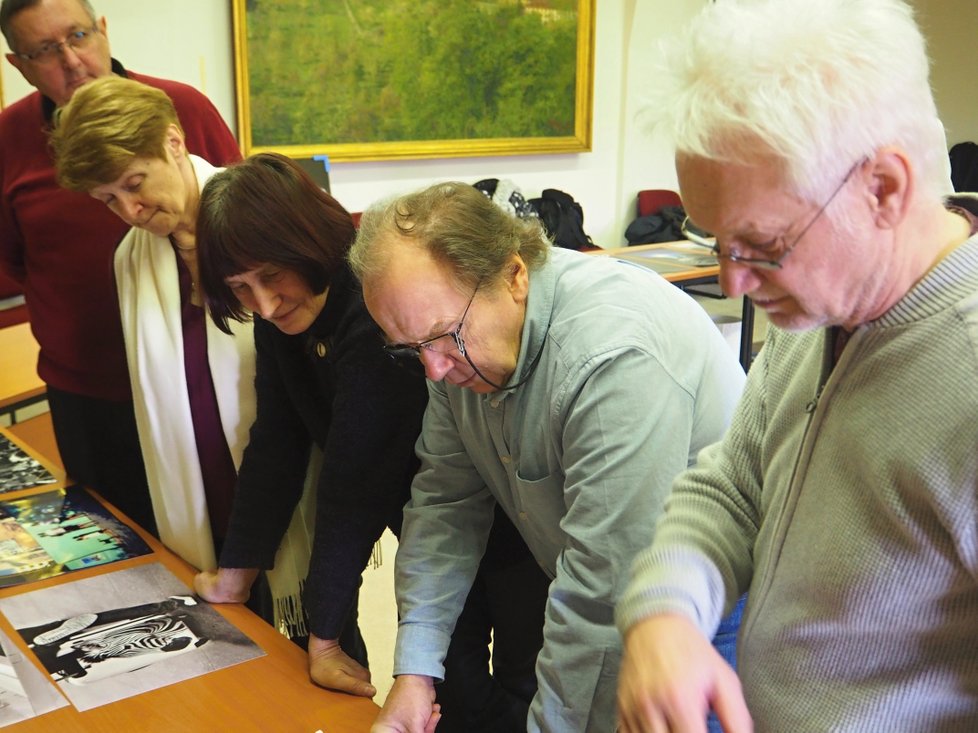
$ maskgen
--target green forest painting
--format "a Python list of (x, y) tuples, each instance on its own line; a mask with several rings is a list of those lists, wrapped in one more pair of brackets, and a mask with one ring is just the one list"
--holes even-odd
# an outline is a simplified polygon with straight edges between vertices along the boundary
[(235, 0), (239, 120), (248, 152), (275, 149), (288, 153), (326, 153), (336, 160), (582, 150), (590, 147), (592, 18), (594, 0)]

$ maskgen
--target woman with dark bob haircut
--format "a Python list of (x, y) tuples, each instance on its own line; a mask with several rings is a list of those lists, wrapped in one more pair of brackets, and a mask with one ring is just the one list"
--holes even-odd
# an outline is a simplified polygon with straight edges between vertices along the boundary
[(379, 331), (365, 309), (357, 282), (344, 261), (355, 234), (350, 214), (288, 158), (271, 153), (256, 155), (213, 176), (202, 191), (196, 231), (201, 279), (212, 319), (224, 331), (231, 321), (255, 320), (257, 414), (240, 469), (230, 523), (216, 571), (200, 572), (195, 579), (195, 590), (210, 602), (244, 602), (260, 570), (272, 568), (290, 521), (300, 521), (305, 479), (316, 471), (311, 455), (321, 451), (323, 469), (311, 480), (316, 502), (312, 550), (303, 592), (303, 609), (290, 609), (307, 624), (310, 677), (319, 685), (359, 695), (374, 696), (364, 648), (356, 627), (356, 603), (361, 574), (385, 526), (399, 534), (402, 508), (418, 465), (413, 449), (428, 395), (423, 379), (399, 367), (382, 351)]
[[(201, 572), (194, 581), (197, 592), (210, 602), (243, 602), (261, 569), (279, 569), (284, 553), (275, 556), (290, 521), (299, 523), (307, 466), (316, 499), (314, 539), (303, 595), (304, 609), (292, 609), (299, 618), (308, 615), (310, 677), (319, 685), (357, 695), (374, 696), (364, 650), (356, 625), (356, 605), (360, 576), (385, 525), (399, 537), (403, 510), (418, 463), (414, 451), (428, 392), (421, 373), (399, 367), (382, 349), (382, 334), (369, 315), (346, 257), (355, 236), (351, 216), (287, 157), (269, 153), (256, 155), (213, 176), (202, 191), (196, 229), (200, 274), (212, 318), (221, 329), (253, 317), (256, 354), (257, 415), (241, 464), (230, 524), (216, 572)], [(526, 614), (526, 603), (512, 603), (513, 613), (490, 612), (492, 603), (477, 577), (455, 629), (445, 662), (445, 680), (438, 688), (439, 730), (448, 733), (506, 733), (523, 728), (535, 687), (534, 661), (541, 644), (546, 584), (536, 594), (537, 613)], [(506, 514), (498, 509), (479, 573), (499, 579), (539, 568)], [(489, 617), (513, 616), (493, 631), (494, 669), (489, 671)], [(321, 448), (322, 470), (316, 475), (310, 451)]]

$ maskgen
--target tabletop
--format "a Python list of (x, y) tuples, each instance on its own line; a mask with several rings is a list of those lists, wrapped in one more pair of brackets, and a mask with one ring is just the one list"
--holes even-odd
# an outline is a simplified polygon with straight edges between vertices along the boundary
[[(380, 709), (370, 700), (324, 690), (309, 682), (305, 652), (240, 604), (216, 604), (212, 607), (263, 650), (261, 657), (81, 712), (70, 705), (5, 728), (13, 733), (45, 733), (56, 730), (60, 733), (114, 733), (127, 732), (152, 733), (234, 731), (317, 733), (360, 733), (368, 731)], [(104, 501), (102, 502), (137, 531), (153, 550), (150, 555), (63, 574), (56, 577), (0, 590), (0, 599), (142, 565), (160, 563), (190, 588), (196, 571)], [(47, 467), (60, 481), (53, 485), (2, 494), (0, 500), (4, 501), (64, 486), (64, 472), (4, 428), (1, 433)], [(0, 628), (36, 666), (41, 667), (6, 618), (0, 616)]]
[(719, 263), (709, 250), (686, 241), (675, 242), (641, 245), (589, 251), (588, 254), (603, 256), (612, 256), (622, 260), (638, 263), (655, 271), (668, 281), (678, 285), (689, 285), (707, 282), (715, 282), (719, 274)]
[(22, 406), (43, 397), (46, 390), (45, 384), (37, 375), (37, 366), (39, 347), (31, 332), (29, 323), (22, 323), (0, 329), (0, 413), (12, 412)]

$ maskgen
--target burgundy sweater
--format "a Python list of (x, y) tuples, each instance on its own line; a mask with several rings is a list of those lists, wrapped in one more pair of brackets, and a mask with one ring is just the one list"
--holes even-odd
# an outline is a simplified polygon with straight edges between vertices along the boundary
[[(129, 227), (102, 203), (84, 194), (59, 188), (48, 143), (53, 102), (36, 92), (0, 111), (0, 269), (23, 285), (33, 332), (40, 345), (38, 374), (49, 386), (88, 397), (121, 401), (132, 399), (112, 265), (114, 250)], [(113, 60), (113, 72), (164, 90), (174, 102), (190, 151), (220, 167), (241, 158), (237, 142), (211, 101), (189, 85), (131, 73)]]

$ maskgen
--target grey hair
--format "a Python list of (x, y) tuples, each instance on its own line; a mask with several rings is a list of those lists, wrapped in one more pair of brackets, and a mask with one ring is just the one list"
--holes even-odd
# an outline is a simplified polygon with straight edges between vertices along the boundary
[(929, 85), (929, 65), (923, 37), (909, 5), (901, 0), (721, 0), (708, 5), (674, 41), (664, 44), (656, 69), (650, 70), (653, 102), (645, 113), (655, 123), (663, 125), (674, 140), (677, 154), (747, 165), (756, 164), (761, 157), (773, 157), (780, 165), (787, 184), (799, 197), (814, 201), (826, 196), (856, 162), (891, 144), (904, 150), (918, 173), (922, 194), (934, 198), (950, 191), (945, 134)]
[(501, 209), (480, 191), (465, 183), (451, 182), (437, 184), (422, 190), (375, 204), (363, 213), (356, 240), (348, 255), (351, 269), (361, 282), (382, 276), (387, 264), (388, 243), (399, 238), (412, 240), (425, 249), (435, 260), (449, 265), (460, 286), (473, 287), (502, 277), (513, 254), (519, 254), (530, 271), (541, 265), (548, 259), (551, 245), (538, 221), (519, 219)]

